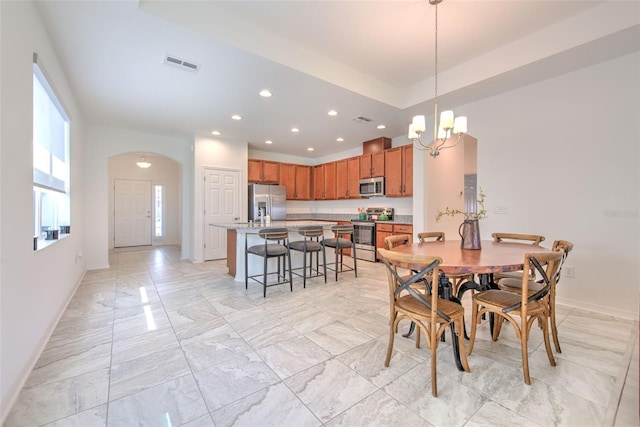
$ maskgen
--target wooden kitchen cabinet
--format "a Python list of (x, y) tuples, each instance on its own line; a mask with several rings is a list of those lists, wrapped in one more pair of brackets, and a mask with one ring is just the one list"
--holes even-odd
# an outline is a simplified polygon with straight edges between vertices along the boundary
[(248, 170), (247, 174), (249, 183), (278, 183), (280, 176), (280, 162), (252, 159), (248, 159)]
[(350, 158), (336, 161), (336, 180), (337, 198), (340, 199), (359, 198), (360, 156)]
[(385, 178), (385, 195), (389, 197), (409, 197), (413, 195), (413, 144), (403, 146), (394, 148), (385, 151), (385, 165), (386, 169)]
[(385, 153), (383, 152), (372, 154), (363, 154), (360, 158), (360, 178), (364, 179), (374, 177), (381, 177), (385, 175)]
[(316, 200), (336, 200), (336, 162), (330, 162), (325, 164), (315, 166), (313, 171), (314, 193), (313, 198)]
[[(384, 239), (389, 236), (403, 234), (410, 234), (413, 238), (413, 226), (408, 224), (389, 224), (377, 222), (376, 225), (376, 248), (385, 248), (385, 244)], [(380, 260), (380, 256), (376, 253), (377, 260)]]
[(286, 186), (286, 194), (287, 200), (311, 200), (311, 166), (284, 163), (280, 163), (280, 171), (279, 184)]

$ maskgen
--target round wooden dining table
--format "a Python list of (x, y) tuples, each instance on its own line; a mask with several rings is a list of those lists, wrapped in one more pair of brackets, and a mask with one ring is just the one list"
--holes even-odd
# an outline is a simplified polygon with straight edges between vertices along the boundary
[(443, 260), (439, 267), (445, 274), (488, 274), (522, 270), (524, 266), (524, 254), (531, 253), (550, 252), (550, 249), (530, 244), (506, 242), (495, 242), (491, 240), (481, 242), (481, 250), (462, 249), (459, 241), (445, 241), (423, 242), (397, 246), (391, 250), (399, 252), (417, 255), (437, 256)]

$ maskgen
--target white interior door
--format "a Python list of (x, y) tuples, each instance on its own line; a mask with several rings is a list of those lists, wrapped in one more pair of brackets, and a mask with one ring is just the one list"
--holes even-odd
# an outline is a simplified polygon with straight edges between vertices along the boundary
[(151, 181), (130, 180), (120, 180), (116, 179), (114, 186), (114, 247), (123, 247), (151, 245), (152, 233), (152, 220), (151, 216), (152, 208), (152, 185)]
[(226, 229), (208, 225), (213, 223), (224, 224), (232, 223), (240, 218), (240, 172), (236, 170), (229, 170), (204, 167), (205, 180), (204, 185), (204, 255), (204, 260), (226, 259)]

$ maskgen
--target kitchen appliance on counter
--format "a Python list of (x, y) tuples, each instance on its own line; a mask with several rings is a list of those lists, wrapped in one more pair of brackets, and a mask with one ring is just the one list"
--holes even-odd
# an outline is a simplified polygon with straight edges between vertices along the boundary
[(372, 262), (376, 262), (376, 221), (381, 220), (393, 220), (394, 212), (394, 208), (367, 208), (365, 212), (366, 214), (366, 219), (352, 219), (351, 221), (354, 227), (354, 238), (357, 251), (357, 258)]
[(260, 223), (262, 218), (269, 217), (271, 221), (282, 221), (286, 220), (286, 187), (277, 185), (255, 184), (249, 184), (248, 191), (248, 220)]

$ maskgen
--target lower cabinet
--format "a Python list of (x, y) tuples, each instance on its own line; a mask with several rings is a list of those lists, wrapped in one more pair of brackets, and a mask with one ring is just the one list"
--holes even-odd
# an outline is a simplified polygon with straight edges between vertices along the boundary
[[(378, 222), (376, 225), (376, 248), (385, 248), (384, 239), (389, 236), (394, 235), (404, 234), (408, 234), (413, 236), (413, 226), (406, 224), (394, 224), (382, 223)], [(376, 254), (377, 259), (380, 260), (379, 254)]]

